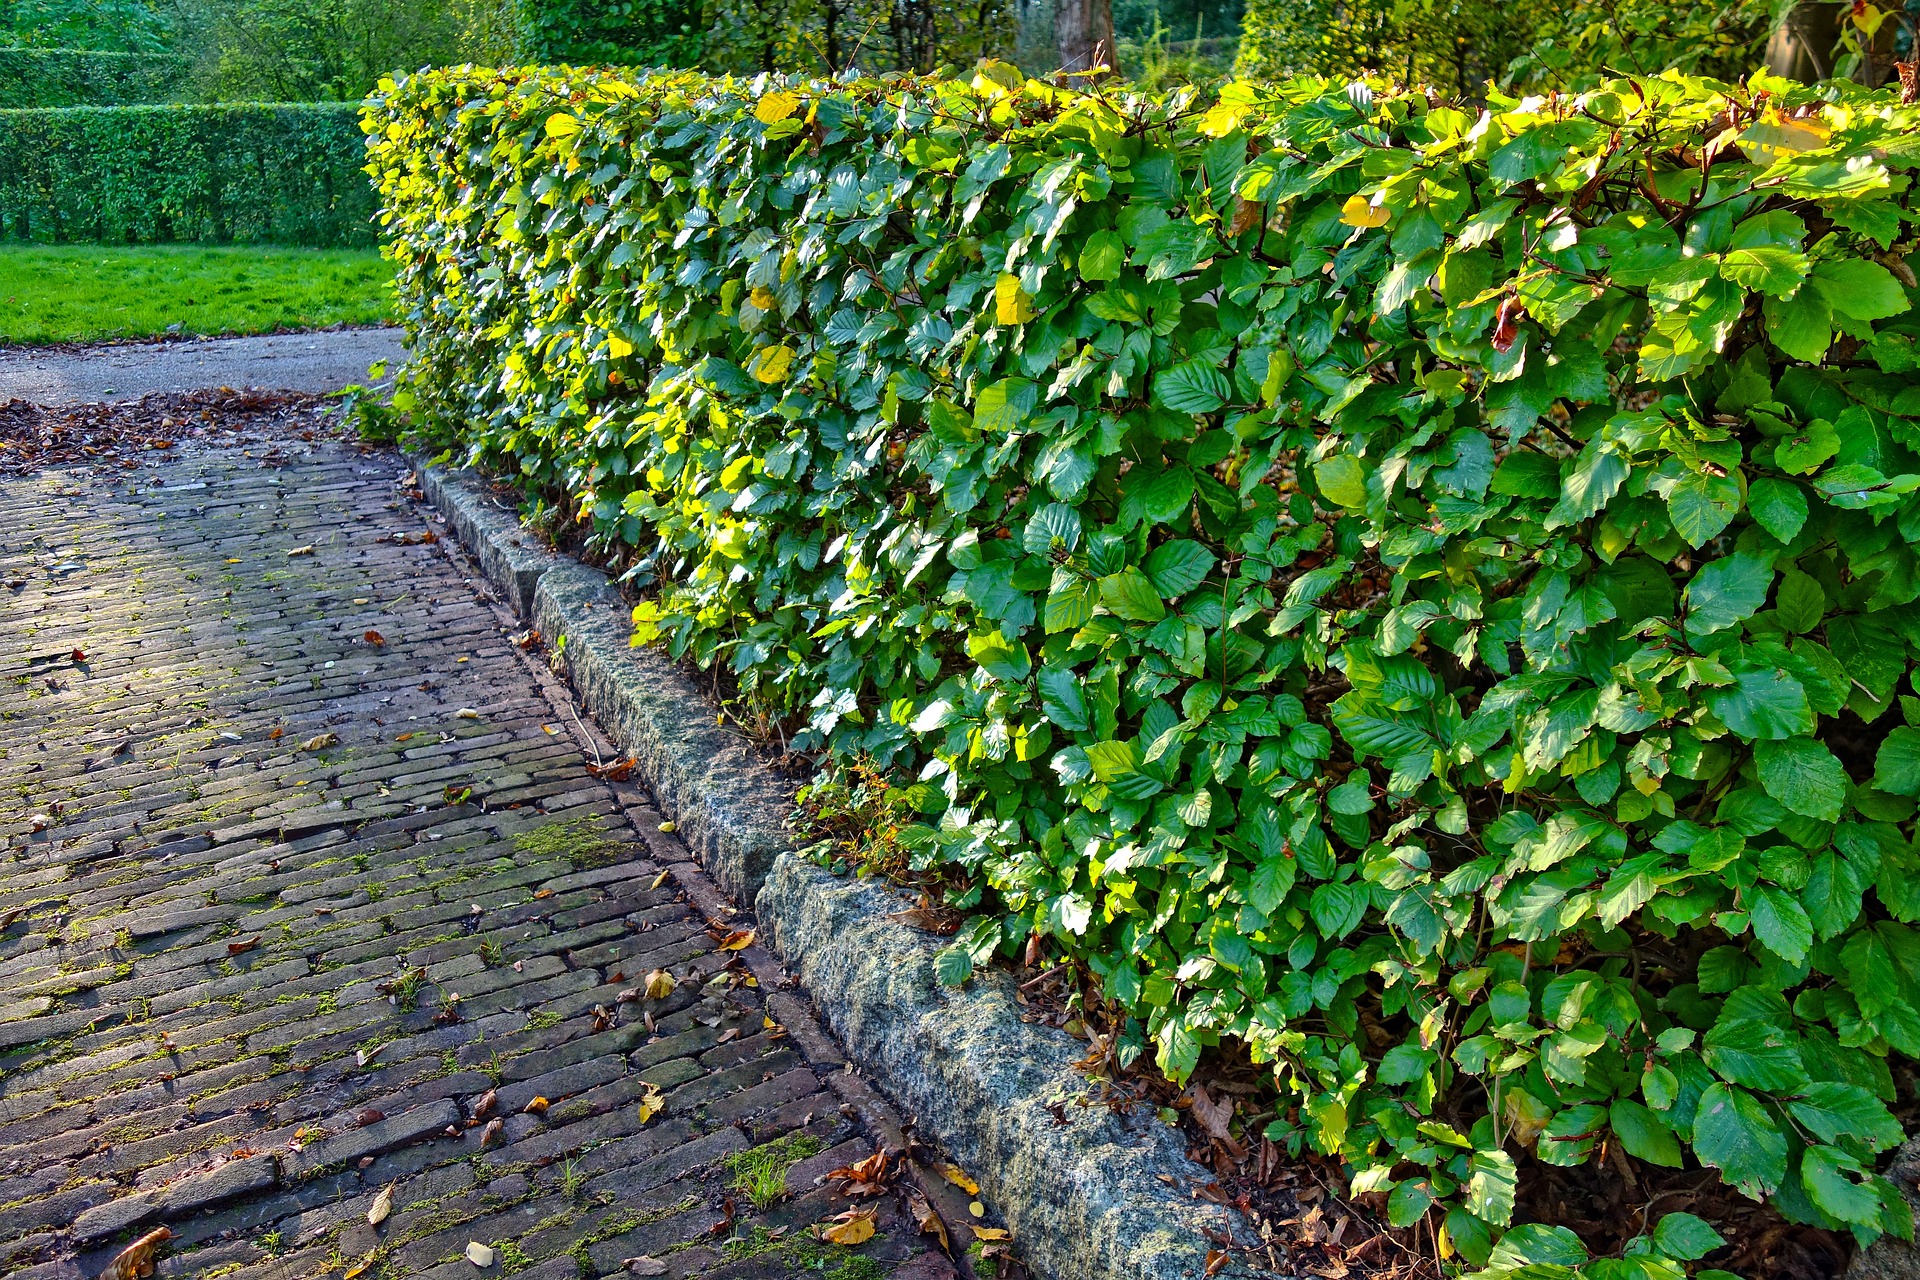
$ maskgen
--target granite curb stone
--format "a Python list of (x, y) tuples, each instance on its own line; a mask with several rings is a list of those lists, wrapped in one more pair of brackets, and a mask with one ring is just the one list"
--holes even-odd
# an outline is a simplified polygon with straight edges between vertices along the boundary
[(938, 942), (892, 919), (904, 903), (882, 886), (839, 878), (797, 856), (783, 820), (791, 795), (714, 716), (712, 704), (688, 676), (656, 650), (631, 648), (627, 605), (606, 575), (563, 556), (513, 558), (513, 541), (527, 536), (517, 523), (503, 524), (483, 480), (416, 461), (427, 497), (457, 531), (494, 585), (512, 600), (564, 658), (567, 676), (604, 732), (632, 757), (683, 840), (727, 892), (754, 905), (759, 920), (854, 1059), (920, 1126), (974, 1174), (1004, 1215), (1029, 1264), (1057, 1280), (1197, 1280), (1205, 1273), (1210, 1237), (1249, 1240), (1245, 1222), (1229, 1210), (1192, 1196), (1213, 1177), (1186, 1156), (1180, 1134), (1143, 1112), (1123, 1117), (1094, 1101), (1073, 1063), (1083, 1048), (1064, 1033), (1022, 1022), (1006, 975), (982, 974), (961, 990), (940, 987), (931, 974)]

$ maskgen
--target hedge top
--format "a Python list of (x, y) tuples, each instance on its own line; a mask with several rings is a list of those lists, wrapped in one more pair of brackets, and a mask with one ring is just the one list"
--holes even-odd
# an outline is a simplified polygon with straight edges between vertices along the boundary
[(1705, 1165), (1794, 1218), (1870, 1237), (1912, 1222), (1873, 1158), (1900, 1138), (1888, 1058), (1920, 1053), (1920, 859), (1911, 842), (1920, 774), (1920, 702), (1905, 695), (1920, 630), (1920, 411), (1911, 249), (1920, 110), (1855, 86), (1620, 79), (1584, 95), (1467, 104), (1380, 84), (1311, 81), (1152, 97), (1057, 88), (990, 64), (968, 81), (752, 82), (566, 71), (433, 73), (383, 85), (366, 118), (413, 342), (412, 403), (426, 426), (565, 502), (656, 596), (636, 610), (637, 636), (734, 669), (746, 697), (843, 762), (873, 762), (896, 780), (897, 847), (977, 916), (942, 960), (947, 981), (1035, 936), (1098, 975), (1097, 1051), (1123, 1065), (1148, 1042), (1176, 1078), (1223, 1036), (1270, 1060), (1291, 1103), (1266, 1135), (1338, 1156), (1399, 1226), (1444, 1213), (1443, 1245), (1499, 1276), (1534, 1265), (1665, 1278), (1723, 1243), (1699, 1218), (1672, 1213), (1611, 1259), (1563, 1228), (1509, 1225), (1532, 1164)]

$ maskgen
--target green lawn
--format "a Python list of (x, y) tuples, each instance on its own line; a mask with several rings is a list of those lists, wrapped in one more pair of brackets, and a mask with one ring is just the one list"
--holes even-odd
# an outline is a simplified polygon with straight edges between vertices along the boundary
[(374, 250), (323, 250), (250, 246), (125, 246), (0, 244), (0, 341), (29, 344), (160, 335), (176, 324), (186, 334), (242, 334), (333, 325), (380, 323), (390, 318), (391, 267)]

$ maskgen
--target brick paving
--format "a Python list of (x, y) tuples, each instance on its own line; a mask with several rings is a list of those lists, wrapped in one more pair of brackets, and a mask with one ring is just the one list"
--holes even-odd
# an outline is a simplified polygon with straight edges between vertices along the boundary
[[(164, 1225), (160, 1276), (598, 1278), (619, 1275), (935, 1280), (955, 1274), (894, 1193), (876, 1200), (878, 1234), (856, 1250), (814, 1240), (804, 1229), (850, 1207), (820, 1176), (876, 1150), (875, 1113), (768, 953), (719, 945), (749, 921), (719, 900), (638, 789), (589, 770), (598, 743), (557, 698), (540, 650), (515, 647), (511, 620), (415, 506), (399, 456), (327, 440), (174, 450), (129, 471), (50, 471), (0, 483), (0, 1274), (23, 1280), (98, 1276), (127, 1243)], [(738, 1188), (742, 1152), (774, 1167), (807, 1151), (765, 1210)], [(654, 969), (675, 980), (663, 998), (643, 991)], [(389, 1187), (392, 1213), (375, 1226), (368, 1211)], [(486, 1268), (466, 1257), (470, 1242), (494, 1251)]]

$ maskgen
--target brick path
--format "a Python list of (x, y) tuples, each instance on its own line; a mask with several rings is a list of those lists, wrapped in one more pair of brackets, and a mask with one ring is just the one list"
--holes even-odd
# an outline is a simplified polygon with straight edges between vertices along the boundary
[[(857, 1250), (816, 1241), (802, 1230), (849, 1207), (819, 1176), (876, 1149), (839, 1059), (762, 948), (720, 949), (736, 921), (695, 872), (636, 787), (599, 780), (550, 678), (509, 639), (510, 619), (480, 592), (400, 487), (398, 457), (321, 440), (274, 456), (211, 448), (109, 476), (62, 472), (0, 482), (0, 1064), (0, 1272), (18, 1278), (97, 1276), (129, 1241), (165, 1225), (158, 1274), (202, 1277), (773, 1276), (935, 1280), (953, 1274), (892, 1195), (880, 1198), (879, 1235)], [(785, 1198), (760, 1211), (735, 1185), (741, 1153), (779, 1139), (774, 1155), (818, 1151), (787, 1171)], [(676, 981), (659, 1000), (637, 992), (656, 968)], [(391, 1216), (371, 1226), (368, 1209), (391, 1186)], [(495, 1251), (485, 1269), (465, 1257), (470, 1241)]]

